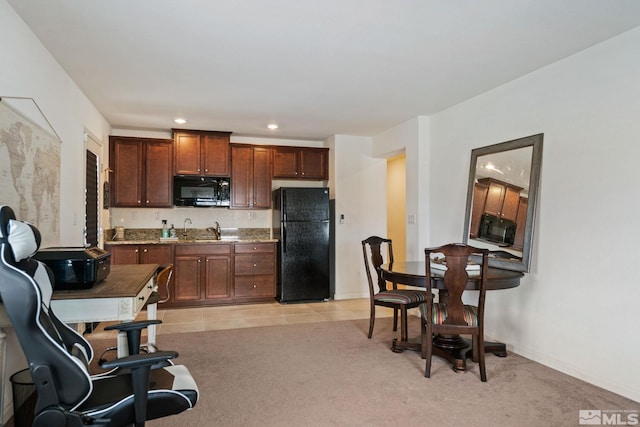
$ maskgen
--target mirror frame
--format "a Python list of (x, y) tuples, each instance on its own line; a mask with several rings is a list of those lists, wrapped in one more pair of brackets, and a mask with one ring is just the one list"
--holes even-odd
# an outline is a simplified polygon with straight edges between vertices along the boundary
[(471, 150), (471, 156), (464, 226), (463, 243), (468, 244), (474, 190), (478, 157), (527, 147), (533, 147), (528, 194), (528, 201), (522, 255), (522, 259), (517, 261), (493, 257), (489, 257), (489, 266), (514, 271), (529, 272), (530, 268), (533, 237), (534, 233), (535, 217), (539, 186), (542, 156), (543, 136), (542, 133)]

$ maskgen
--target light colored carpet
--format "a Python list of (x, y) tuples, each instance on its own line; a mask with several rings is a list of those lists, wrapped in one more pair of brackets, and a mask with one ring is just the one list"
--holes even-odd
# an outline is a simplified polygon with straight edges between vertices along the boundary
[[(441, 359), (434, 356), (431, 379), (424, 378), (424, 361), (417, 352), (392, 353), (389, 348), (392, 338), (391, 319), (377, 319), (373, 339), (367, 339), (368, 320), (340, 321), (165, 335), (159, 337), (159, 347), (178, 351), (180, 355), (176, 362), (187, 366), (198, 383), (200, 394), (198, 405), (190, 412), (147, 423), (153, 427), (182, 425), (195, 426), (427, 426), (578, 426), (578, 410), (640, 410), (640, 404), (513, 354), (505, 358), (486, 355), (488, 383), (480, 382), (477, 365), (469, 360), (467, 373), (456, 373)], [(420, 330), (417, 323), (410, 326), (412, 334)], [(96, 341), (96, 350), (106, 342)]]

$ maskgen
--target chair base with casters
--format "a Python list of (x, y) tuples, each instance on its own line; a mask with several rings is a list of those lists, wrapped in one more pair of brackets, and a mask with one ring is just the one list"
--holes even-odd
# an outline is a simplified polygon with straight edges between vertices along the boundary
[(122, 426), (144, 426), (145, 421), (178, 414), (194, 407), (198, 399), (198, 388), (187, 368), (180, 365), (156, 367), (178, 357), (176, 351), (163, 351), (133, 355), (105, 362), (103, 368), (113, 370), (109, 374), (90, 376), (88, 367), (94, 355), (91, 345), (76, 331), (57, 318), (50, 304), (53, 288), (53, 274), (45, 264), (31, 258), (39, 249), (40, 235), (36, 228), (26, 223), (16, 220), (12, 208), (0, 205), (0, 295), (27, 362), (37, 396), (33, 426), (39, 427)]

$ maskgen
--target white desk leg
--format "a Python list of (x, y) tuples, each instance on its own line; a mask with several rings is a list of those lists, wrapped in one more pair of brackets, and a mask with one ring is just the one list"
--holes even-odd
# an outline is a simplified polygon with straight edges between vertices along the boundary
[(4, 401), (5, 403), (4, 394), (5, 385), (6, 369), (6, 333), (0, 327), (0, 425), (4, 425)]
[[(152, 353), (156, 351), (156, 332), (157, 325), (149, 325), (147, 328), (147, 352)], [(147, 304), (147, 320), (155, 320), (157, 317), (157, 303)]]

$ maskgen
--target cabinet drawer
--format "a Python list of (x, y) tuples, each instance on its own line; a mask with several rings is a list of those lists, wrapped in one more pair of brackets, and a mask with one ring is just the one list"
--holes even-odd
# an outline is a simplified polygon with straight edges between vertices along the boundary
[(275, 274), (275, 257), (271, 254), (248, 254), (244, 255), (235, 255), (235, 274), (238, 275), (271, 274)]
[(222, 254), (231, 254), (231, 244), (177, 244), (175, 247), (175, 256), (186, 255), (199, 255)]
[(266, 275), (262, 276), (251, 276), (235, 277), (235, 297), (275, 297), (275, 280), (273, 275)]
[(146, 303), (152, 292), (154, 287), (155, 287), (154, 278), (151, 278), (138, 294), (136, 295), (135, 302), (135, 306), (134, 313), (138, 313), (143, 307), (145, 303)]
[(235, 253), (238, 254), (263, 253), (275, 253), (275, 247), (274, 243), (235, 243)]

